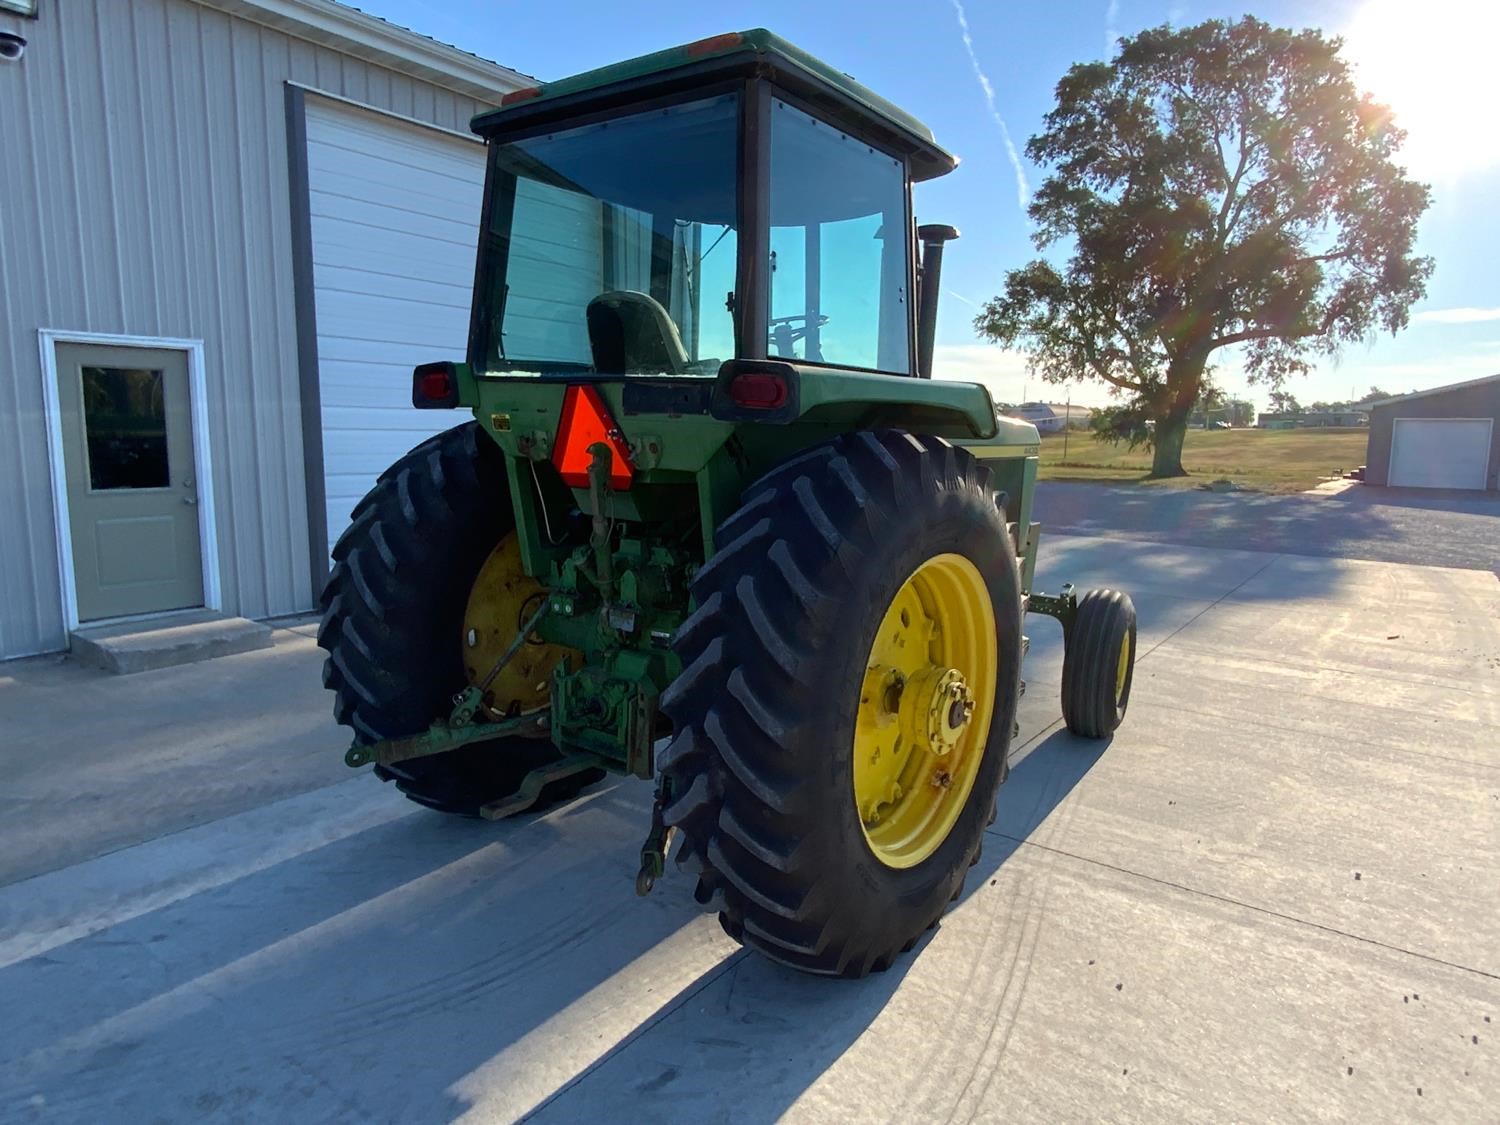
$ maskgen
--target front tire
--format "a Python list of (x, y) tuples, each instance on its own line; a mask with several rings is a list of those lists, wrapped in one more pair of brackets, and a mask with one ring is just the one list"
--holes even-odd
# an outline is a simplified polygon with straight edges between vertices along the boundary
[(1069, 732), (1096, 740), (1112, 734), (1122, 722), (1128, 706), (1133, 679), (1137, 632), (1136, 611), (1128, 594), (1110, 589), (1091, 589), (1079, 599), (1071, 626), (1066, 632), (1061, 692), (1063, 716)]
[(675, 646), (685, 668), (661, 698), (675, 732), (659, 761), (673, 796), (664, 817), (684, 834), (678, 862), (698, 872), (697, 900), (718, 910), (726, 932), (772, 958), (806, 971), (855, 977), (886, 968), (935, 924), (976, 860), (1005, 770), (1017, 698), (1021, 605), (1014, 549), (983, 465), (941, 439), (883, 432), (847, 434), (806, 452), (758, 481), (717, 533), (718, 551), (692, 581), (697, 609), (678, 631)]

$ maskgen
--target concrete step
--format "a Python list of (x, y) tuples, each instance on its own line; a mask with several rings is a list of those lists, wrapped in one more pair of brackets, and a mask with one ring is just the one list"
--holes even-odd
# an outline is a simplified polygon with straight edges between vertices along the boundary
[(79, 629), (71, 634), (71, 655), (81, 663), (120, 675), (174, 666), (272, 647), (272, 631), (269, 626), (240, 617), (232, 617), (206, 610), (194, 610), (145, 620)]

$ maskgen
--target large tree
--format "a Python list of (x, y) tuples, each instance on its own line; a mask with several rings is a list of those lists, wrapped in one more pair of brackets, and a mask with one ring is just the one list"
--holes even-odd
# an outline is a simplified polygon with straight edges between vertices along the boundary
[(1181, 452), (1186, 423), (1216, 352), (1238, 345), (1249, 378), (1277, 387), (1344, 342), (1402, 328), (1432, 269), (1431, 260), (1413, 255), (1416, 222), (1430, 200), (1427, 186), (1409, 180), (1393, 158), (1404, 136), (1387, 109), (1360, 95), (1339, 52), (1341, 42), (1315, 31), (1290, 31), (1247, 16), (1237, 22), (1209, 21), (1183, 30), (1162, 26), (1121, 41), (1113, 62), (1074, 65), (1057, 86), (1055, 107), (1026, 147), (1029, 158), (1052, 169), (1030, 205), (1038, 249), (1070, 249), (1065, 267), (1040, 259), (1007, 274), (1003, 293), (988, 302), (974, 323), (982, 336), (1027, 351), (1032, 369), (1051, 382), (1088, 377), (1108, 383), (1121, 402), (1102, 416), (1102, 436), (1154, 444), (1153, 476), (1182, 475)]

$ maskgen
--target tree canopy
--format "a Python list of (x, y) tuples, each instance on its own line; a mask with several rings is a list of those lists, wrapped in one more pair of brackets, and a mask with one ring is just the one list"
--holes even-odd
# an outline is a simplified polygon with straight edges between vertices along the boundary
[(1339, 52), (1340, 41), (1313, 30), (1290, 31), (1247, 17), (1184, 28), (1158, 27), (1121, 41), (1115, 60), (1074, 65), (1057, 86), (1055, 107), (1026, 147), (1029, 158), (1052, 169), (1029, 206), (1038, 249), (1066, 245), (1070, 252), (1064, 267), (1042, 258), (1007, 273), (1003, 292), (986, 304), (974, 323), (982, 336), (1027, 351), (1032, 369), (1051, 382), (1091, 377), (1109, 384), (1122, 402), (1102, 416), (1106, 435), (1153, 442), (1156, 475), (1179, 475), (1182, 434), (1214, 352), (1238, 344), (1247, 374), (1276, 388), (1342, 343), (1406, 327), (1410, 306), (1423, 295), (1433, 262), (1413, 253), (1417, 221), (1429, 202), (1428, 188), (1409, 179), (1393, 159), (1404, 136), (1387, 109), (1360, 95)]
[(1284, 390), (1272, 391), (1269, 397), (1270, 410), (1275, 413), (1301, 413), (1303, 409), (1297, 399), (1290, 393)]

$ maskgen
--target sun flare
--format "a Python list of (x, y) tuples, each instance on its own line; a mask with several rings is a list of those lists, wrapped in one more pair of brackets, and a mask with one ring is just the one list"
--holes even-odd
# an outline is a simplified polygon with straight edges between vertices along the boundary
[(1500, 40), (1500, 5), (1491, 0), (1366, 0), (1344, 32), (1346, 58), (1353, 64), (1357, 85), (1392, 108), (1397, 122), (1409, 134), (1397, 158), (1416, 176), (1440, 179), (1500, 163), (1500, 98), (1495, 85), (1495, 49)]

